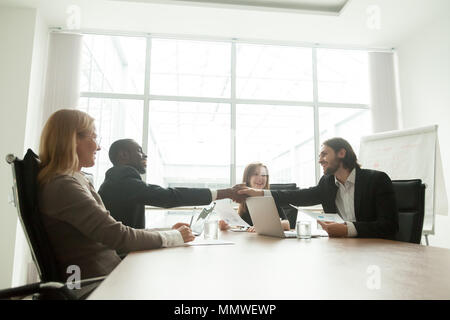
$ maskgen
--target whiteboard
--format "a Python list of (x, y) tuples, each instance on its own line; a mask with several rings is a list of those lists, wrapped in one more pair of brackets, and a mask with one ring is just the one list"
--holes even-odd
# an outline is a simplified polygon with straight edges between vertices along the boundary
[[(426, 184), (425, 199), (425, 214), (423, 232), (425, 234), (434, 234), (435, 209), (436, 177), (437, 172), (436, 168), (438, 149), (437, 133), (438, 125), (419, 128), (386, 132), (364, 137), (361, 140), (359, 155), (359, 159), (362, 167), (386, 172), (392, 180), (413, 179), (422, 179), (422, 182)], [(445, 201), (440, 202), (445, 204), (445, 215), (447, 211), (447, 200), (445, 195)], [(438, 174), (442, 178), (442, 171)]]

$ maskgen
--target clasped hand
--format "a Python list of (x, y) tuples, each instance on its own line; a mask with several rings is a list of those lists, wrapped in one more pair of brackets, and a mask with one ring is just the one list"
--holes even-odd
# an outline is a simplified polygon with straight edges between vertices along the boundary
[(241, 190), (247, 189), (249, 188), (245, 185), (247, 184), (237, 184), (231, 188), (231, 199), (236, 202), (239, 203), (243, 203), (246, 199), (249, 196), (246, 194), (242, 194), (238, 192)]
[(250, 196), (263, 196), (264, 192), (261, 190), (250, 188), (243, 183), (241, 184), (237, 184), (231, 188), (218, 190), (217, 200), (218, 199), (219, 200), (225, 198), (229, 198), (238, 203), (242, 203)]
[(241, 183), (243, 184), (238, 184), (232, 187), (233, 198), (233, 201), (240, 203), (244, 202), (247, 197), (260, 196), (264, 196), (264, 191), (262, 190), (251, 188), (246, 185), (247, 184)]

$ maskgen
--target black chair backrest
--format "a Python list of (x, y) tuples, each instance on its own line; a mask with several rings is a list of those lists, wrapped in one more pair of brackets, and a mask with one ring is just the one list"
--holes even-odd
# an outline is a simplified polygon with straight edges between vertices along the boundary
[(395, 236), (395, 240), (420, 244), (422, 235), (425, 207), (425, 186), (420, 179), (414, 179), (410, 180), (392, 180), (394, 190), (396, 195), (396, 199), (398, 211), (399, 230)]
[(18, 211), (19, 217), (40, 277), (42, 282), (55, 281), (64, 282), (59, 273), (55, 256), (47, 234), (44, 228), (38, 206), (38, 190), (37, 175), (39, 171), (39, 157), (29, 148), (23, 160), (17, 158), (12, 162), (13, 170), (14, 186), (16, 194), (16, 204)]
[[(289, 222), (291, 228), (293, 229), (296, 227), (296, 223), (298, 211), (294, 208), (288, 205), (287, 206), (283, 206), (281, 207), (282, 209), (286, 215)], [(295, 190), (299, 189), (296, 184), (297, 183), (289, 183), (285, 184), (270, 184), (270, 189), (273, 190)]]

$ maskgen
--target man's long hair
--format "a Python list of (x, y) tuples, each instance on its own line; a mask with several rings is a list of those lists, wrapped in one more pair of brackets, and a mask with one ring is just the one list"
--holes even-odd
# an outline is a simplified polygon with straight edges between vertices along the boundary
[(327, 140), (322, 144), (326, 146), (327, 146), (334, 150), (336, 154), (342, 149), (346, 150), (346, 154), (345, 156), (342, 160), (343, 166), (345, 169), (352, 170), (356, 167), (356, 168), (360, 168), (361, 167), (359, 163), (357, 161), (357, 157), (353, 149), (349, 143), (344, 139), (339, 137), (335, 137), (337, 138), (332, 138)]

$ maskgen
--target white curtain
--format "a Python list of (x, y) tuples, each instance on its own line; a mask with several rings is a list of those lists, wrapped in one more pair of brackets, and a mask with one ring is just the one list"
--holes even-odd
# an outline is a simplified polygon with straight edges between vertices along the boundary
[[(77, 106), (80, 90), (81, 60), (82, 36), (77, 34), (59, 33), (52, 33), (49, 40), (48, 57), (46, 75), (44, 103), (42, 107), (42, 120), (41, 128), (53, 112), (63, 108), (73, 108)], [(23, 231), (19, 222), (17, 226), (12, 286), (16, 286), (39, 281), (37, 271), (32, 260), (30, 251)]]
[(399, 119), (396, 89), (396, 81), (394, 63), (394, 54), (389, 52), (369, 52), (369, 59), (370, 88), (371, 96), (370, 104), (372, 115), (372, 125), (374, 133), (395, 130), (399, 129)]
[(54, 112), (60, 109), (67, 108), (73, 108), (77, 107), (80, 91), (81, 61), (82, 39), (82, 35), (65, 33), (52, 33), (50, 37), (49, 52), (45, 94), (43, 118), (43, 123), (45, 123), (49, 116)]

